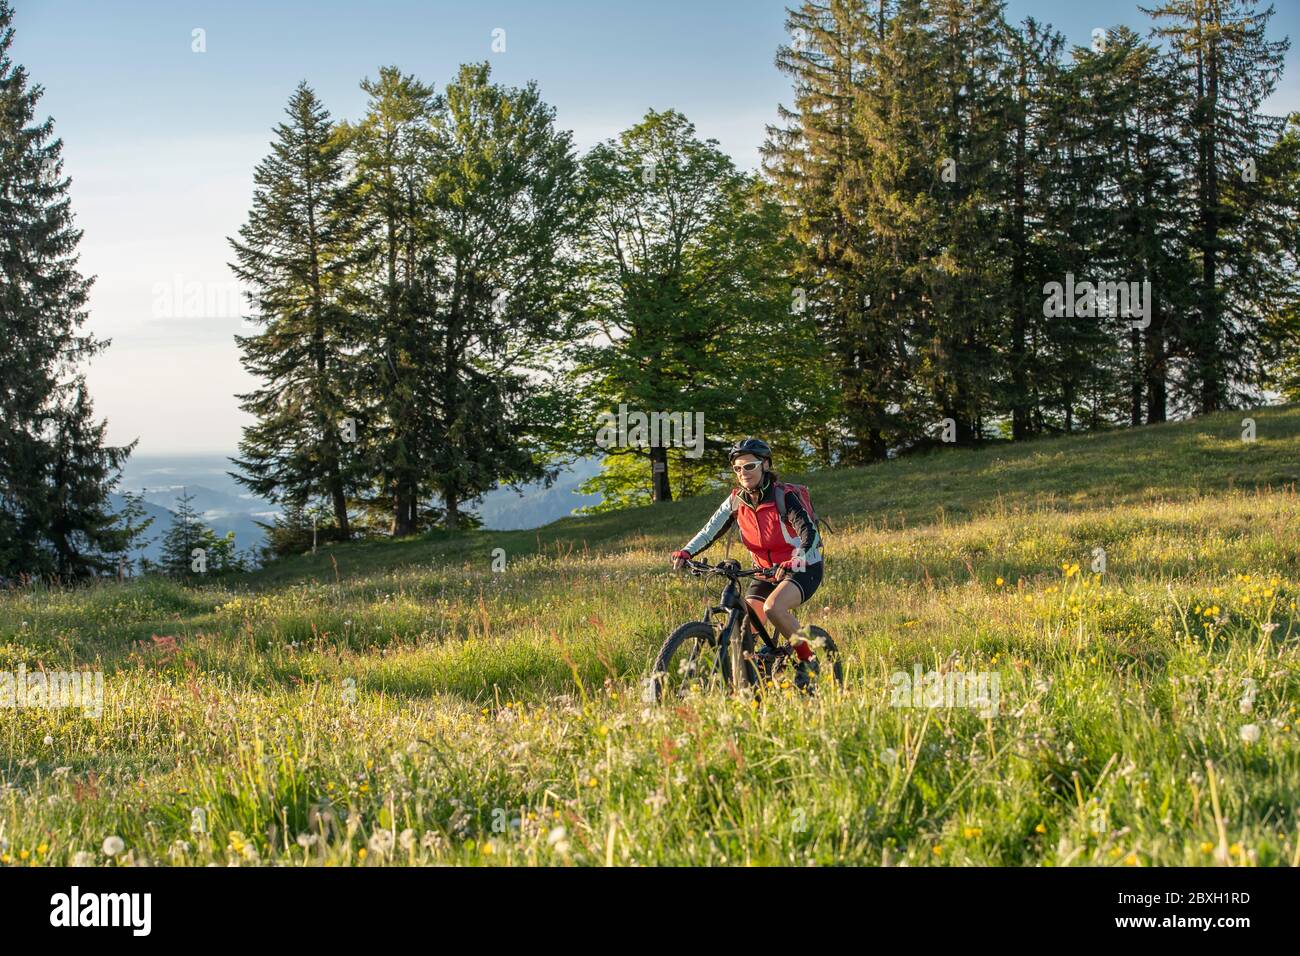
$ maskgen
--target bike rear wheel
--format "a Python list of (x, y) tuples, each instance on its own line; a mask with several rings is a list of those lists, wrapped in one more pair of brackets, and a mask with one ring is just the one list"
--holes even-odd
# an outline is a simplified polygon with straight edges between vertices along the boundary
[(831, 635), (823, 628), (813, 625), (805, 627), (817, 665), (816, 672), (810, 675), (809, 690), (815, 692), (818, 684), (824, 684), (831, 680), (837, 687), (842, 687), (844, 682), (843, 665), (839, 649)]
[(731, 655), (720, 652), (719, 638), (714, 626), (706, 622), (696, 621), (682, 625), (671, 634), (660, 650), (653, 665), (647, 695), (656, 702), (684, 697), (694, 691), (706, 691), (719, 688), (730, 688), (732, 684)]
[(844, 682), (843, 665), (838, 647), (830, 634), (822, 628), (810, 625), (802, 630), (814, 654), (811, 663), (801, 663), (794, 650), (794, 642), (782, 639), (775, 654), (761, 649), (749, 657), (756, 662), (757, 685), (764, 686), (770, 684), (780, 687), (788, 684), (807, 694), (815, 694), (819, 687), (832, 683), (842, 688)]

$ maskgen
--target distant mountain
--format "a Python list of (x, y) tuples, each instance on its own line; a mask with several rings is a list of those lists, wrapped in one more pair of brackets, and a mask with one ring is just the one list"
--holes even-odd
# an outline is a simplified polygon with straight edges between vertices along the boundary
[[(234, 530), (238, 549), (257, 552), (264, 542), (264, 533), (256, 522), (270, 523), (279, 510), (275, 504), (254, 496), (227, 473), (235, 469), (226, 457), (217, 455), (192, 456), (133, 456), (129, 459), (118, 491), (143, 492), (146, 512), (156, 519), (146, 535), (150, 541), (143, 553), (152, 560), (159, 560), (161, 542), (182, 493), (193, 496), (192, 506), (219, 536)], [(561, 475), (549, 489), (539, 483), (523, 486), (520, 492), (501, 486), (470, 506), (481, 515), (485, 528), (493, 530), (518, 530), (539, 527), (571, 514), (575, 509), (598, 502), (601, 496), (578, 494), (577, 486), (600, 471), (599, 459), (581, 459)], [(119, 493), (110, 497), (115, 511), (125, 504)]]
[(596, 459), (581, 459), (559, 477), (548, 490), (539, 483), (522, 487), (522, 495), (506, 487), (501, 487), (487, 494), (475, 508), (483, 519), (484, 527), (493, 530), (518, 530), (539, 527), (569, 515), (577, 508), (600, 502), (600, 495), (583, 495), (576, 492), (577, 485), (600, 472), (600, 462)]
[[(145, 546), (131, 556), (133, 560), (142, 556), (155, 563), (161, 559), (161, 540), (172, 520), (172, 513), (166, 508), (146, 501), (143, 505), (146, 516), (154, 518), (153, 522), (145, 533)], [(125, 499), (119, 493), (112, 493), (109, 497), (111, 507), (114, 512), (120, 513), (125, 508)]]

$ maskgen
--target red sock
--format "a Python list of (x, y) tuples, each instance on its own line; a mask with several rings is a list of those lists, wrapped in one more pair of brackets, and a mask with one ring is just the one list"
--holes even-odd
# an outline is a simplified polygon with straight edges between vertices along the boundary
[(809, 642), (800, 640), (794, 646), (795, 652), (799, 660), (805, 662), (813, 658), (813, 652)]

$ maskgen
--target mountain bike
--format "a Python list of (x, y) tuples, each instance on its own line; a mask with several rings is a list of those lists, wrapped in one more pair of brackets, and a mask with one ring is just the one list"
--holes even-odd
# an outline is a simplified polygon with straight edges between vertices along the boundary
[(775, 569), (753, 568), (744, 572), (737, 560), (724, 560), (716, 565), (690, 560), (684, 563), (693, 576), (719, 575), (727, 580), (719, 604), (707, 606), (702, 620), (682, 624), (668, 637), (657, 655), (647, 684), (646, 699), (656, 701), (684, 696), (694, 689), (749, 687), (759, 690), (769, 682), (780, 685), (788, 676), (801, 691), (815, 692), (818, 683), (831, 679), (838, 685), (843, 685), (843, 669), (838, 648), (830, 634), (817, 626), (804, 626), (796, 637), (812, 645), (813, 660), (801, 666), (794, 647), (783, 635), (773, 638), (740, 592), (740, 580), (752, 577), (771, 579)]

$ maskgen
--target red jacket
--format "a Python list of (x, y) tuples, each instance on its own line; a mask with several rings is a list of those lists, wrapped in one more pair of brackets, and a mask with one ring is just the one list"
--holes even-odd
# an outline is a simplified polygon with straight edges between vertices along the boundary
[(813, 522), (804, 509), (798, 495), (786, 490), (786, 517), (782, 522), (775, 499), (776, 487), (769, 479), (762, 487), (757, 506), (751, 503), (746, 492), (732, 492), (697, 535), (683, 548), (694, 556), (703, 551), (729, 530), (733, 523), (738, 523), (744, 544), (760, 567), (771, 567), (800, 556), (809, 565), (821, 560), (819, 535)]

